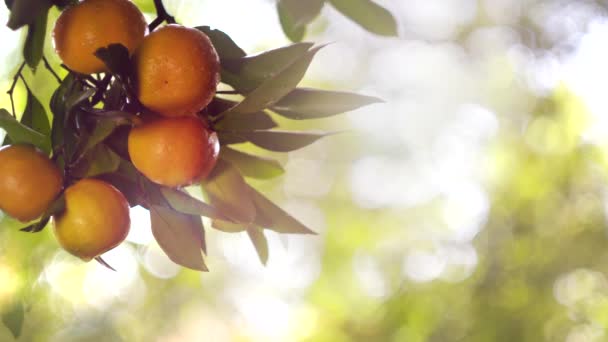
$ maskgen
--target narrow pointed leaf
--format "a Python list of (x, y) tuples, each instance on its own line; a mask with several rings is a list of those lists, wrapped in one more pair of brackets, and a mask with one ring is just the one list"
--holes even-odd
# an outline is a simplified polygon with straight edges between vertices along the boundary
[(261, 227), (275, 231), (279, 233), (294, 234), (317, 234), (271, 201), (258, 191), (252, 188), (249, 189), (257, 210), (256, 223)]
[(280, 131), (240, 131), (238, 132), (230, 132), (233, 134), (260, 147), (271, 151), (282, 152), (290, 152), (304, 147), (313, 143), (322, 138), (335, 133), (319, 132)]
[(235, 133), (231, 133), (234, 131), (219, 131), (217, 132), (220, 143), (221, 146), (235, 144), (243, 143), (247, 141), (244, 137), (237, 135), (238, 131)]
[(281, 25), (286, 36), (293, 41), (301, 41), (305, 34), (307, 25), (319, 15), (326, 0), (309, 0), (305, 1), (297, 0), (281, 0), (277, 2), (277, 8)]
[(255, 249), (262, 264), (266, 265), (268, 260), (269, 254), (268, 242), (266, 238), (263, 233), (263, 230), (256, 227), (249, 227), (247, 230), (248, 235)]
[(282, 175), (285, 171), (281, 164), (275, 160), (261, 157), (249, 154), (226, 147), (221, 150), (221, 157), (228, 161), (234, 166), (246, 177), (262, 179), (270, 179)]
[(20, 301), (16, 301), (9, 309), (2, 313), (2, 320), (3, 324), (7, 327), (15, 339), (16, 339), (21, 335), (25, 316), (25, 311), (23, 303)]
[(256, 211), (255, 207), (249, 193), (249, 188), (242, 176), (237, 169), (228, 162), (220, 158), (217, 163), (212, 172), (202, 186), (209, 199), (209, 202), (223, 214), (235, 222), (244, 223), (251, 223), (255, 219)]
[(81, 158), (94, 147), (101, 143), (113, 133), (115, 129), (121, 126), (130, 124), (132, 122), (125, 118), (112, 118), (108, 117), (97, 121), (94, 128), (88, 137), (81, 139), (81, 143), (76, 153), (75, 159), (77, 160)]
[(99, 144), (94, 147), (83, 157), (79, 159), (72, 169), (72, 175), (79, 177), (92, 177), (108, 173), (112, 173), (118, 170), (121, 161), (119, 156), (109, 148), (103, 144)]
[(38, 17), (46, 13), (51, 6), (51, 0), (13, 0), (11, 3), (11, 11), (7, 25), (10, 29), (15, 30), (25, 25), (35, 22)]
[(215, 125), (215, 129), (220, 130), (265, 130), (274, 128), (278, 126), (271, 116), (264, 111), (245, 114), (234, 114), (226, 115), (219, 123)]
[(32, 22), (28, 26), (28, 32), (24, 46), (23, 53), (24, 58), (30, 68), (35, 69), (42, 58), (47, 26), (48, 10), (43, 12)]
[(177, 211), (186, 214), (202, 216), (208, 217), (214, 219), (227, 219), (226, 217), (219, 212), (220, 211), (210, 205), (190, 196), (190, 195), (183, 191), (176, 189), (164, 187), (161, 187), (160, 191), (171, 207)]
[(13, 143), (17, 144), (22, 143), (34, 145), (48, 153), (49, 149), (47, 138), (46, 136), (20, 123), (4, 109), (0, 109), (0, 128), (4, 129), (6, 133)]
[(283, 2), (279, 1), (277, 4), (277, 9), (281, 26), (283, 31), (288, 38), (293, 42), (298, 42), (302, 41), (306, 33), (307, 29), (306, 24), (297, 24), (297, 18), (286, 7)]
[(368, 31), (383, 36), (397, 36), (398, 32), (397, 23), (393, 15), (385, 8), (370, 0), (328, 0), (336, 9)]
[(265, 81), (274, 78), (286, 69), (308, 54), (310, 48), (314, 45), (311, 43), (299, 43), (295, 44), (264, 52), (260, 54), (237, 59), (228, 59), (223, 62), (222, 82), (228, 84), (241, 93), (246, 94), (261, 86)]
[(236, 113), (253, 113), (263, 110), (276, 102), (293, 90), (303, 78), (316, 53), (323, 47), (321, 46), (312, 49), (305, 54), (290, 65), (274, 76), (266, 80), (258, 87), (250, 93), (238, 104), (229, 110), (229, 112)]
[(351, 111), (370, 104), (384, 102), (380, 99), (375, 97), (367, 96), (346, 92), (320, 90), (304, 88), (297, 88), (273, 105), (272, 110), (278, 114), (285, 117), (298, 120), (322, 118)]
[(305, 25), (309, 23), (315, 19), (320, 13), (326, 0), (309, 0), (305, 1), (299, 0), (279, 0), (278, 4), (288, 12), (294, 19), (294, 24), (299, 25)]
[(223, 220), (213, 220), (212, 223), (212, 227), (220, 231), (228, 233), (236, 233), (245, 231), (248, 227), (244, 224), (241, 224), (227, 221)]
[(31, 91), (28, 91), (26, 107), (20, 121), (23, 124), (44, 135), (49, 136), (51, 132), (51, 128), (49, 120), (45, 110), (43, 106), (37, 98), (33, 95)]
[(312, 43), (298, 43), (271, 50), (255, 55), (234, 59), (226, 60), (226, 69), (242, 78), (253, 80), (262, 80), (270, 78), (277, 75), (283, 70), (307, 54), (313, 45)]
[(220, 60), (240, 58), (246, 56), (245, 51), (240, 48), (227, 34), (222, 31), (216, 29), (212, 29), (208, 26), (201, 26), (195, 28), (204, 33), (209, 37), (213, 44), (220, 58)]
[(45, 137), (45, 145), (43, 150), (50, 153), (51, 147), (51, 138), (50, 140), (51, 129), (48, 117), (42, 105), (28, 88), (28, 91), (26, 107), (21, 118), (21, 123), (44, 135)]
[(203, 228), (202, 222), (200, 216), (196, 216), (180, 213), (172, 209), (160, 206), (151, 206), (150, 209), (152, 228), (152, 232), (159, 245), (171, 260), (178, 264), (191, 269), (202, 271), (209, 271), (204, 261), (202, 252), (205, 247)]

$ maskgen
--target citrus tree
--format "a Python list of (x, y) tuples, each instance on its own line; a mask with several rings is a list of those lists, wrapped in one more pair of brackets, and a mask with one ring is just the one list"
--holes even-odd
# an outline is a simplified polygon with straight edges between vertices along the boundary
[[(0, 210), (23, 224), (22, 232), (38, 233), (51, 223), (58, 242), (66, 251), (85, 261), (94, 260), (111, 269), (101, 255), (122, 242), (130, 229), (129, 207), (142, 206), (150, 212), (152, 233), (161, 248), (175, 263), (194, 270), (209, 271), (203, 258), (207, 250), (202, 216), (211, 219), (211, 227), (227, 233), (247, 233), (262, 263), (267, 263), (269, 252), (264, 230), (287, 234), (315, 234), (314, 227), (305, 226), (253, 187), (247, 179), (271, 179), (285, 172), (279, 161), (244, 152), (233, 146), (247, 142), (266, 150), (283, 153), (299, 149), (336, 132), (284, 130), (277, 126), (276, 115), (292, 120), (325, 118), (381, 101), (377, 98), (351, 93), (298, 87), (314, 57), (324, 46), (303, 41), (308, 26), (325, 5), (332, 6), (368, 30), (379, 35), (397, 35), (396, 22), (388, 11), (370, 0), (351, 0), (277, 1), (277, 9), (284, 33), (294, 44), (250, 56), (220, 29), (207, 26), (187, 27), (180, 25), (159, 0), (152, 1), (157, 17), (148, 24), (138, 6), (127, 0), (4, 0), (11, 14), (7, 27), (27, 30), (22, 61), (8, 90), (12, 107), (0, 109), (0, 126), (6, 133), (0, 152)], [(47, 113), (24, 75), (24, 68), (51, 73), (57, 82)], [(2, 319), (17, 337), (23, 318), (23, 306), (19, 304)], [(15, 111), (14, 89), (19, 81), (27, 88), (26, 106), (22, 114)], [(43, 53), (44, 42), (51, 38), (62, 65), (52, 65)], [(52, 32), (46, 32), (49, 10), (54, 6), (61, 10)], [(190, 190), (200, 186), (204, 197), (194, 196)]]

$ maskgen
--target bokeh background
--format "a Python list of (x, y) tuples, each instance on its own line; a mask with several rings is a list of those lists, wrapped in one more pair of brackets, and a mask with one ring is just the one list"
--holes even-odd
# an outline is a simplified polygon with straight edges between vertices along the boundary
[[(270, 260), (263, 268), (245, 234), (229, 234), (209, 230), (208, 274), (185, 270), (170, 262), (153, 240), (145, 209), (133, 208), (129, 240), (103, 257), (119, 271), (110, 271), (95, 263), (84, 263), (60, 250), (49, 228), (37, 235), (18, 232), (19, 225), (5, 216), (0, 223), (0, 311), (7, 310), (15, 300), (25, 299), (27, 310), (22, 340), (27, 341), (438, 341), (560, 341), (575, 342), (608, 341), (608, 54), (608, 6), (605, 1), (572, 0), (380, 0), (399, 20), (400, 38), (382, 38), (368, 33), (328, 6), (312, 25), (307, 40), (333, 43), (319, 53), (303, 83), (317, 87), (355, 91), (383, 98), (386, 102), (333, 118), (304, 123), (281, 120), (286, 127), (348, 130), (282, 158), (287, 171), (280, 179), (254, 182), (255, 186), (315, 230), (319, 236), (280, 236), (269, 232)], [(168, 9), (183, 25), (209, 25), (227, 32), (245, 50), (252, 53), (289, 44), (281, 30), (273, 0), (165, 0)], [(0, 89), (8, 89), (20, 59), (25, 32), (0, 27)], [(36, 97), (47, 104), (56, 81), (41, 66), (37, 73), (25, 72)], [(24, 87), (17, 87), (17, 112), (24, 108)], [(0, 325), (0, 341), (12, 341), (10, 331)], [(57, 68), (58, 62), (47, 39), (46, 55)], [(141, 9), (153, 13), (152, 1), (138, 0)], [(9, 108), (8, 97), (0, 91), (0, 107)], [(8, 10), (0, 5), (0, 23), (8, 19)], [(59, 13), (52, 11), (49, 28)]]

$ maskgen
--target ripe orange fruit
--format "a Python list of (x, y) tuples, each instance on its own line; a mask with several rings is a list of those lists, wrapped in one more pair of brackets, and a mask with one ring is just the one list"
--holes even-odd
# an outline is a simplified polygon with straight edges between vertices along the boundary
[(49, 159), (46, 155), (29, 145), (13, 145), (0, 149), (0, 209), (9, 215), (23, 222), (31, 221), (42, 215), (62, 189), (62, 176), (59, 170)]
[(191, 184), (206, 177), (215, 165), (219, 154), (219, 141), (216, 133), (209, 130), (200, 118), (193, 116), (175, 118), (161, 118), (133, 128), (128, 136), (128, 146), (129, 154), (134, 165), (138, 170), (153, 182), (170, 187), (177, 187)]
[(134, 56), (137, 82), (136, 86), (139, 100), (144, 106), (165, 116), (170, 117), (193, 115), (207, 106), (214, 96), (219, 80), (219, 73), (220, 67), (218, 55), (209, 38), (203, 33), (198, 30), (177, 25), (167, 25), (149, 34), (137, 50)]
[(85, 0), (63, 11), (56, 22), (53, 33), (54, 45), (56, 50), (64, 64), (76, 72), (87, 74), (106, 71), (104, 63), (93, 54), (96, 50), (114, 43), (119, 43), (123, 45), (132, 53), (137, 48), (144, 38), (147, 27), (144, 17), (137, 7), (128, 0)]
[(112, 249), (125, 240), (130, 228), (129, 205), (123, 194), (111, 185), (105, 182), (94, 179), (82, 179), (65, 190), (65, 211), (59, 215), (53, 218), (55, 236), (62, 247), (70, 253), (86, 261), (90, 260)]

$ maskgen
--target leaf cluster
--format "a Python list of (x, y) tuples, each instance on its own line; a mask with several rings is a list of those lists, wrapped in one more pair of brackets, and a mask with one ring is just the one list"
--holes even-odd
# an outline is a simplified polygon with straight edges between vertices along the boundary
[(397, 36), (398, 32), (397, 21), (389, 11), (372, 0), (309, 0), (305, 1), (299, 0), (279, 0), (277, 3), (277, 10), (282, 28), (286, 36), (293, 42), (299, 42), (303, 40), (306, 34), (309, 25), (321, 12), (326, 3), (366, 30), (372, 33), (383, 36)]
[[(250, 56), (222, 31), (201, 25), (199, 30), (210, 38), (220, 57), (222, 82), (233, 89), (229, 99), (218, 94), (209, 106), (198, 114), (220, 138), (221, 149), (218, 163), (208, 178), (200, 184), (205, 200), (191, 196), (186, 190), (169, 188), (153, 183), (135, 169), (129, 158), (126, 140), (131, 127), (141, 121), (143, 116), (156, 115), (138, 102), (133, 83), (132, 62), (125, 47), (116, 43), (100, 49), (95, 53), (106, 65), (110, 72), (91, 76), (69, 71), (52, 95), (49, 115), (31, 90), (27, 87), (27, 106), (20, 116), (0, 108), (0, 125), (8, 134), (3, 144), (25, 143), (33, 145), (48, 154), (63, 173), (66, 187), (82, 178), (95, 177), (108, 182), (124, 193), (131, 206), (142, 206), (149, 209), (153, 234), (160, 246), (174, 262), (191, 269), (207, 271), (203, 256), (206, 252), (205, 228), (201, 217), (211, 218), (213, 228), (230, 233), (247, 232), (263, 264), (268, 260), (268, 247), (264, 233), (268, 230), (286, 234), (314, 234), (313, 230), (304, 225), (247, 183), (247, 178), (270, 179), (284, 174), (284, 169), (277, 160), (243, 152), (234, 145), (248, 142), (268, 151), (287, 152), (297, 150), (333, 133), (314, 131), (291, 131), (280, 129), (274, 117), (278, 115), (293, 120), (325, 118), (378, 102), (377, 98), (350, 93), (298, 87), (314, 57), (324, 46), (301, 42)], [(12, 12), (8, 26), (15, 29), (27, 25), (29, 34), (23, 48), (26, 64), (34, 69), (41, 60), (48, 9), (53, 5), (63, 8), (71, 2), (15, 0), (6, 2)], [(39, 232), (46, 226), (52, 216), (64, 210), (64, 196), (59, 196), (38, 221), (22, 229), (27, 232)], [(293, 11), (296, 2), (284, 2), (279, 5)], [(171, 18), (162, 7), (163, 19)], [(30, 6), (30, 11), (24, 11), (22, 6)], [(306, 18), (312, 19), (315, 13), (309, 13)]]

